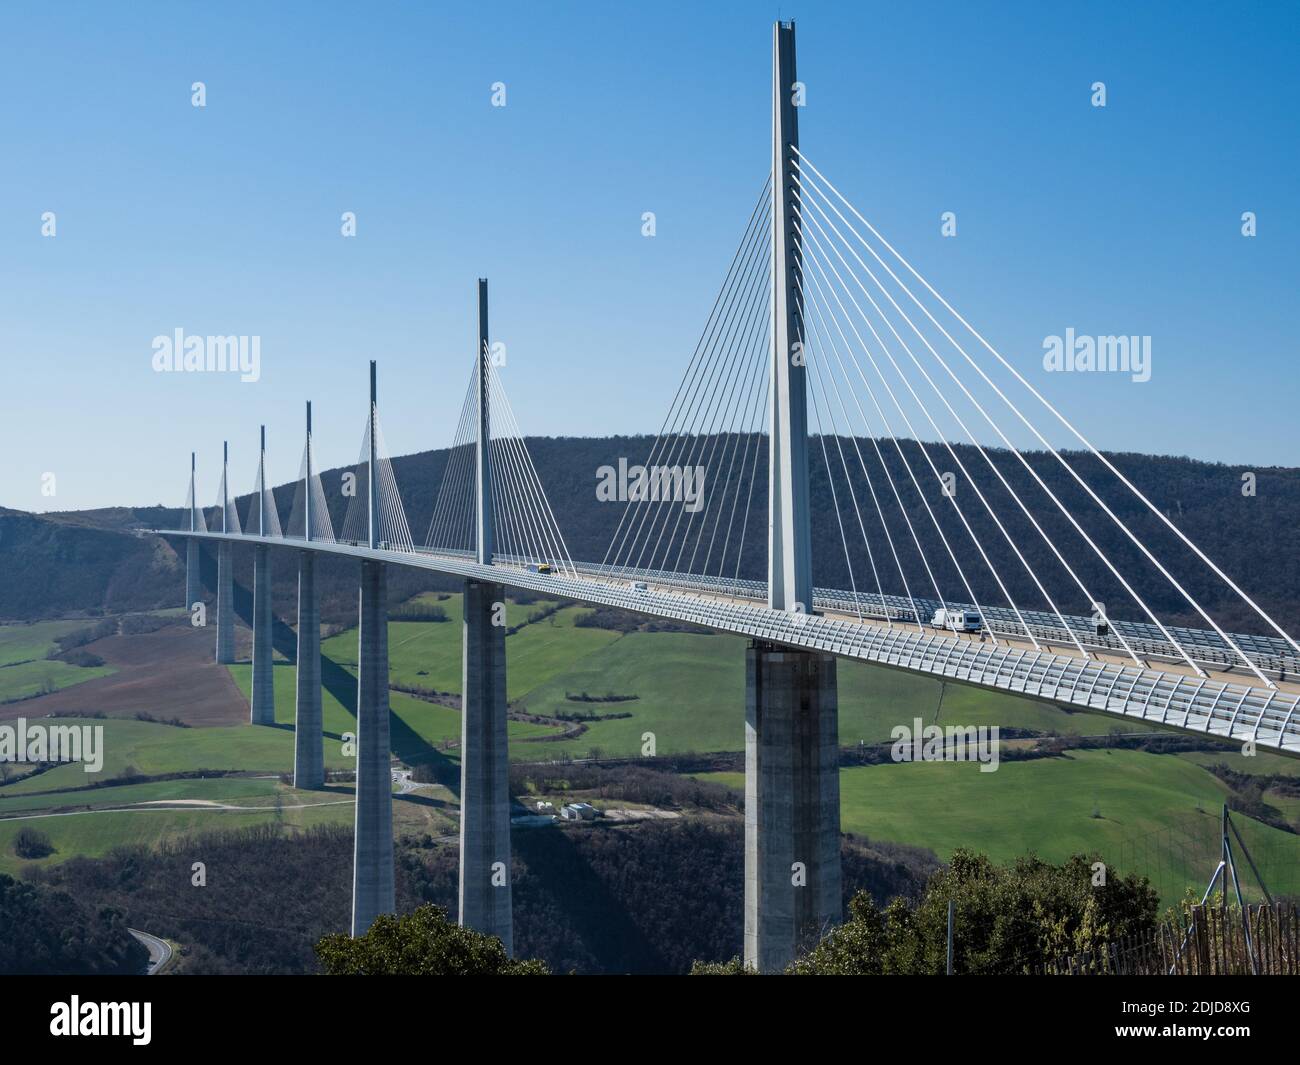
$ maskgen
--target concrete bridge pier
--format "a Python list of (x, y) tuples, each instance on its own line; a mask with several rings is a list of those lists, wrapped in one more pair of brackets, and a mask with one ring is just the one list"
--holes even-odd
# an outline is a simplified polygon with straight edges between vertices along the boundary
[(357, 717), (357, 753), (352, 936), (364, 935), (378, 915), (395, 911), (390, 744), (386, 594), (386, 569), (383, 563), (365, 561), (361, 564)]
[(294, 786), (298, 789), (318, 789), (324, 784), (319, 605), (319, 594), (316, 583), (314, 552), (304, 550), (299, 553), (299, 575), (296, 685)]
[(186, 559), (186, 598), (185, 607), (186, 611), (192, 611), (195, 603), (202, 599), (200, 572), (199, 543), (193, 538), (188, 538), (187, 542)]
[(788, 649), (755, 640), (746, 654), (746, 758), (744, 963), (764, 973), (778, 973), (842, 920), (839, 808), (836, 659), (831, 655)]
[(232, 664), (234, 660), (234, 619), (232, 543), (223, 540), (218, 546), (218, 563), (216, 609), (216, 664)]
[(269, 546), (259, 544), (254, 547), (253, 645), (250, 720), (254, 725), (275, 725), (273, 674), (272, 631), (272, 597)]
[(471, 580), (465, 584), (463, 638), (459, 924), (500, 938), (508, 954), (513, 951), (509, 771), (508, 757), (504, 591), (502, 585)]

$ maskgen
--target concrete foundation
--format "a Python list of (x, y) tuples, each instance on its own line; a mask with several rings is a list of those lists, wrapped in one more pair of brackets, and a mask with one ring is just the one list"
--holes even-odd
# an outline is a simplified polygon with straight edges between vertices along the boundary
[(187, 540), (186, 559), (186, 596), (185, 607), (186, 611), (192, 611), (195, 603), (202, 599), (200, 571), (199, 543), (191, 537)]
[(378, 915), (395, 911), (391, 776), (386, 595), (386, 569), (383, 563), (363, 562), (360, 569), (356, 792), (352, 936), (364, 935)]
[(253, 643), (250, 720), (254, 725), (273, 725), (275, 721), (272, 652), (272, 594), (269, 546), (257, 545), (254, 549), (254, 582)]
[(513, 947), (512, 924), (509, 767), (508, 762), (504, 590), (499, 584), (467, 581), (465, 586), (463, 634), (460, 867), (459, 892), (459, 924), (500, 938), (509, 954)]
[(234, 660), (234, 620), (232, 543), (221, 541), (218, 545), (218, 563), (216, 609), (216, 663), (221, 664), (232, 664)]
[(836, 659), (830, 655), (785, 649), (755, 641), (746, 652), (746, 762), (744, 963), (764, 973), (778, 973), (842, 920), (839, 808)]
[(294, 782), (296, 789), (318, 789), (324, 784), (319, 609), (319, 597), (315, 573), (315, 553), (302, 550), (299, 557), (299, 570)]

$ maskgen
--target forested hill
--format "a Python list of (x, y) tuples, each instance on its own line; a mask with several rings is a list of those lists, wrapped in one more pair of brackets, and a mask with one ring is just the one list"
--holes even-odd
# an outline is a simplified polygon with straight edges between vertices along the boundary
[[(1049, 539), (1113, 617), (1141, 617), (1097, 552), (1108, 557), (1161, 616), (1202, 625), (1183, 598), (1142, 555), (1123, 529), (1129, 529), (1221, 622), (1242, 631), (1260, 631), (1260, 624), (1189, 550), (1091, 455), (1071, 453), (1066, 457), (1113, 511), (1118, 525), (1090, 501), (1066, 469), (1049, 453), (1026, 453), (1029, 471), (1008, 451), (989, 451), (991, 462), (1031, 509), (1047, 539), (1023, 515), (982, 455), (971, 446), (926, 445), (938, 470), (955, 474), (957, 504), (1019, 606), (1043, 606), (1029, 574), (959, 469), (968, 471), (1028, 563), (1064, 609), (1087, 614), (1090, 606), (1055, 557)], [(821, 585), (875, 591), (904, 592), (889, 546), (892, 539), (914, 594), (932, 596), (934, 582), (949, 599), (967, 599), (964, 585), (935, 527), (932, 511), (977, 598), (993, 604), (1004, 599), (916, 442), (828, 440), (810, 445), (815, 581)], [(1300, 631), (1300, 469), (1224, 466), (1174, 457), (1111, 453), (1108, 458), (1218, 565), (1283, 624)], [(6, 579), (0, 586), (0, 617), (47, 616), (80, 609), (138, 609), (152, 605), (174, 605), (181, 596), (175, 553), (131, 530), (178, 522), (178, 510), (153, 506), (37, 516), (0, 510), (0, 556), (6, 563)], [(625, 505), (597, 498), (601, 468), (644, 463), (653, 439), (638, 437), (530, 438), (527, 443), (573, 559), (603, 560)], [(699, 441), (694, 462), (704, 467), (706, 499), (721, 492), (729, 471), (742, 489), (725, 570), (733, 573), (740, 549), (740, 576), (763, 577), (766, 547), (766, 440), (733, 440), (737, 451), (750, 443), (754, 485), (720, 459), (728, 442)], [(449, 454), (440, 450), (396, 458), (393, 467), (414, 538), (423, 541)], [(321, 474), (335, 526), (340, 528), (346, 506), (341, 468)], [(1077, 530), (1035, 483), (1035, 473), (1080, 521)], [(287, 522), (295, 486), (276, 488), (277, 507)], [(885, 510), (888, 539), (872, 500), (872, 488)], [(913, 533), (931, 566), (931, 581), (912, 542)], [(858, 515), (872, 545), (875, 571), (864, 546)], [(892, 479), (907, 510), (905, 521), (889, 487)], [(1253, 495), (1243, 492), (1245, 474), (1253, 475)], [(926, 497), (923, 501), (910, 479), (909, 464)], [(834, 490), (827, 474), (824, 454), (835, 469)], [(709, 567), (718, 569), (720, 540)], [(717, 511), (711, 505), (692, 521)], [(251, 496), (238, 501), (245, 514)]]

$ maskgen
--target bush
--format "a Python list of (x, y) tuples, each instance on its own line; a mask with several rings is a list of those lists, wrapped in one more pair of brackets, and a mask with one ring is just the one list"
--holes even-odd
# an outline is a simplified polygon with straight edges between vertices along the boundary
[(24, 827), (15, 835), (13, 843), (13, 851), (20, 858), (28, 860), (40, 859), (54, 853), (55, 849), (48, 835), (34, 828)]
[(495, 937), (461, 927), (448, 920), (445, 909), (427, 903), (406, 916), (380, 915), (364, 935), (355, 938), (342, 933), (326, 936), (315, 946), (326, 975), (549, 975), (549, 970), (539, 960), (517, 961), (509, 958), (501, 941)]
[(79, 629), (56, 637), (55, 642), (58, 647), (58, 651), (52, 651), (47, 657), (54, 658), (74, 649), (96, 641), (116, 634), (118, 630), (118, 622), (114, 619), (108, 619), (93, 626)]
[(131, 635), (148, 634), (177, 623), (183, 619), (144, 614), (127, 615), (121, 619), (120, 628), (121, 635)]
[(135, 716), (135, 720), (145, 722), (162, 724), (180, 728), (188, 728), (192, 727), (190, 724), (176, 717), (168, 719), (162, 719), (154, 716), (146, 711), (138, 711)]
[(433, 604), (413, 603), (408, 603), (394, 608), (390, 612), (390, 618), (394, 620), (440, 623), (449, 621), (445, 608)]
[(83, 648), (79, 648), (60, 654), (59, 660), (78, 667), (89, 668), (104, 666), (105, 662), (103, 658)]
[(756, 970), (745, 966), (742, 959), (737, 956), (726, 962), (705, 962), (697, 960), (692, 965), (689, 975), (757, 975)]
[(881, 911), (869, 895), (860, 893), (850, 902), (850, 920), (789, 968), (795, 974), (886, 975), (942, 974), (946, 963), (947, 910), (949, 899), (955, 901), (954, 970), (957, 974), (1004, 975), (1030, 973), (1058, 955), (1095, 951), (1111, 941), (1153, 931), (1157, 919), (1158, 896), (1145, 877), (1122, 877), (1111, 870), (1102, 885), (1094, 884), (1093, 858), (1077, 854), (1057, 866), (1030, 855), (1006, 866), (995, 866), (987, 856), (958, 849), (947, 867), (931, 877), (921, 901), (913, 907), (897, 898)]

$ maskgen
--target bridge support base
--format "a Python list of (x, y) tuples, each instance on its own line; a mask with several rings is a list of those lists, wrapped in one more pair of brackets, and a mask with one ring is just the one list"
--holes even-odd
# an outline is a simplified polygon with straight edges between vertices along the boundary
[(202, 599), (200, 571), (199, 543), (194, 539), (190, 537), (187, 541), (186, 560), (186, 597), (185, 608), (187, 612), (192, 612), (194, 605)]
[(357, 719), (357, 752), (352, 936), (364, 935), (378, 915), (395, 911), (390, 742), (386, 592), (386, 570), (383, 563), (362, 562), (360, 587)]
[(272, 600), (269, 546), (257, 545), (254, 549), (253, 648), (251, 690), (250, 721), (256, 725), (275, 725), (272, 639)]
[(508, 954), (513, 950), (509, 772), (508, 756), (504, 590), (501, 585), (476, 581), (465, 582), (463, 638), (459, 924), (500, 938)]
[(298, 789), (319, 789), (324, 782), (320, 645), (319, 596), (315, 575), (315, 557), (312, 551), (301, 551), (299, 558), (298, 622), (297, 639), (294, 784)]
[(232, 543), (220, 542), (218, 546), (218, 563), (216, 609), (216, 664), (232, 664), (234, 660), (234, 624)]
[(778, 973), (842, 919), (839, 808), (836, 659), (829, 655), (781, 648), (755, 641), (746, 652), (746, 759), (744, 963), (762, 973)]

